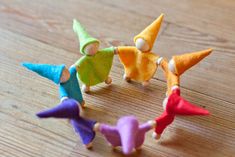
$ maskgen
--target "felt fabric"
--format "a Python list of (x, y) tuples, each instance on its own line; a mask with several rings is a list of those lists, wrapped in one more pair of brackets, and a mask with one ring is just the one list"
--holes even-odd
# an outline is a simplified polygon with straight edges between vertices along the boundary
[(121, 146), (121, 140), (120, 135), (116, 127), (117, 126), (111, 126), (107, 124), (100, 124), (100, 126), (99, 130), (105, 137), (108, 142), (114, 147)]
[(83, 118), (84, 117), (80, 117), (76, 119), (71, 119), (71, 121), (70, 122), (73, 127), (75, 132), (79, 135), (82, 141), (82, 143), (86, 145), (92, 142), (95, 137), (96, 134), (94, 130), (93, 132), (93, 128), (96, 123), (96, 121)]
[(176, 115), (184, 115), (188, 116), (201, 115), (209, 115), (209, 113), (208, 111), (204, 109), (191, 104), (180, 96), (180, 90), (181, 89), (177, 88), (173, 90), (170, 96), (168, 97), (168, 101), (166, 105), (166, 109), (160, 117), (158, 117), (155, 119), (156, 123), (155, 132), (158, 134), (162, 134), (165, 128), (173, 122)]
[(138, 130), (139, 130), (136, 136), (135, 144), (135, 148), (137, 148), (141, 147), (141, 146), (144, 142), (145, 138), (145, 134), (152, 129), (152, 126), (147, 122), (145, 123), (144, 123), (140, 125), (139, 126)]
[(171, 124), (174, 120), (175, 116), (175, 114), (169, 114), (165, 111), (164, 111), (161, 116), (156, 118), (155, 121), (156, 119), (156, 124), (157, 124), (155, 128), (155, 133), (159, 134), (160, 135), (161, 135), (167, 126)]
[(124, 67), (126, 76), (138, 82), (141, 82), (148, 81), (152, 78), (155, 73), (157, 69), (157, 65), (156, 62), (159, 57), (159, 56), (151, 52), (146, 52), (144, 53), (140, 51), (135, 47), (131, 46), (122, 46), (118, 47), (118, 52), (119, 58)]
[(114, 48), (112, 47), (108, 48), (106, 48), (98, 51), (95, 55), (91, 56), (89, 56), (87, 55), (82, 57), (76, 62), (76, 66), (80, 67), (78, 69), (77, 76), (82, 82), (83, 83), (88, 86), (92, 86), (105, 81), (107, 79), (112, 66), (114, 53)]
[(129, 154), (134, 150), (132, 149), (137, 148), (139, 147), (143, 144), (145, 137), (145, 133), (151, 129), (151, 125), (149, 123), (145, 123), (141, 125), (139, 125), (139, 123), (135, 116), (126, 116), (119, 119), (116, 126), (110, 126), (105, 124), (101, 124), (99, 128), (101, 133), (105, 136), (106, 140), (114, 147), (121, 146), (124, 154)]
[(65, 67), (65, 65), (58, 65), (42, 64), (36, 64), (27, 62), (23, 62), (22, 65), (28, 69), (35, 72), (40, 75), (46, 78), (47, 78), (57, 84), (61, 83), (60, 82), (60, 78), (62, 74), (63, 70)]
[(122, 148), (124, 154), (130, 154), (135, 147), (136, 139), (139, 137), (137, 137), (139, 126), (139, 124), (136, 118), (131, 116), (127, 117), (124, 117), (118, 120), (117, 127), (118, 130), (120, 135), (121, 140)]
[(166, 59), (162, 59), (161, 63), (160, 64), (161, 68), (163, 69), (167, 84), (167, 95), (170, 95), (172, 91), (173, 90), (171, 90), (173, 86), (180, 86), (180, 77), (177, 75), (176, 75), (169, 70), (168, 67), (168, 61)]
[(144, 39), (149, 45), (150, 48), (149, 51), (152, 49), (154, 43), (160, 29), (163, 18), (164, 15), (162, 13), (156, 20), (147, 27), (139, 34), (134, 37), (134, 41), (135, 43), (137, 39), (140, 38)]
[(212, 51), (212, 49), (206, 49), (208, 50), (204, 50), (196, 52), (188, 53), (180, 55), (174, 56), (172, 57), (175, 63), (175, 72), (177, 75), (181, 75), (182, 74), (187, 70), (199, 62), (204, 58), (209, 55)]
[(80, 47), (80, 53), (84, 54), (85, 55), (87, 54), (84, 52), (84, 48), (87, 47), (85, 46), (91, 43), (98, 42), (96, 43), (100, 43), (99, 40), (96, 39), (90, 36), (82, 25), (75, 19), (73, 21), (73, 29), (74, 31), (77, 35), (79, 39)]
[(42, 111), (36, 114), (39, 118), (51, 118), (49, 117), (57, 118), (61, 118), (76, 119), (79, 115), (79, 108), (76, 100), (72, 99), (65, 99), (65, 100), (61, 102), (61, 103), (54, 107), (53, 108)]
[(77, 67), (73, 66), (69, 68), (70, 76), (69, 80), (63, 83), (60, 83), (59, 89), (60, 97), (61, 98), (65, 97), (72, 98), (76, 100), (81, 104), (84, 100), (81, 92), (79, 82), (76, 75), (76, 68)]
[(209, 55), (212, 51), (212, 49), (208, 49), (206, 50), (200, 51), (186, 54), (174, 56), (171, 58), (174, 60), (175, 64), (175, 73), (174, 73), (170, 71), (168, 66), (168, 62), (166, 59), (162, 59), (160, 65), (164, 72), (167, 83), (167, 95), (170, 95), (172, 91), (172, 87), (176, 85), (176, 86), (180, 86), (180, 75), (182, 74), (188, 69), (199, 62), (204, 58)]
[(50, 109), (42, 111), (36, 114), (39, 118), (52, 118), (50, 117), (57, 118), (63, 118), (70, 119), (71, 124), (74, 129), (74, 130), (80, 137), (84, 145), (88, 144), (93, 141), (94, 137), (95, 137), (95, 133), (93, 130), (94, 124), (95, 126), (96, 121), (87, 119), (84, 118), (79, 115), (80, 111), (76, 100), (72, 99), (66, 99), (63, 101), (58, 105)]
[(83, 98), (80, 88), (78, 80), (76, 76), (76, 69), (73, 65), (70, 69), (69, 68), (70, 76), (69, 80), (63, 83), (60, 83), (60, 79), (63, 71), (65, 67), (65, 65), (58, 65), (42, 64), (24, 63), (22, 63), (23, 66), (37, 73), (42, 76), (47, 78), (51, 80), (57, 84), (59, 84), (59, 92), (61, 100), (64, 97), (72, 98), (76, 100), (81, 104), (84, 101)]
[(173, 90), (171, 95), (169, 96), (167, 106), (166, 104), (166, 109), (167, 113), (181, 115), (208, 115), (209, 113), (208, 111), (200, 107), (193, 105), (184, 99), (180, 96), (180, 89), (178, 88)]

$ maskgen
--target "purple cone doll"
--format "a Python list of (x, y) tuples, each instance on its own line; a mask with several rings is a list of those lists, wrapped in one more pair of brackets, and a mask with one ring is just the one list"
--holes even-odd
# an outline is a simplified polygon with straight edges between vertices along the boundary
[(57, 118), (62, 118), (69, 119), (71, 124), (74, 129), (74, 130), (80, 137), (84, 145), (88, 148), (89, 148), (92, 146), (92, 142), (95, 136), (95, 131), (93, 131), (93, 128), (96, 123), (96, 121), (86, 119), (80, 116), (79, 112), (80, 112), (78, 104), (76, 100), (72, 99), (66, 99), (61, 102), (61, 103), (54, 107), (50, 109), (39, 112), (37, 115), (40, 118), (52, 118), (50, 117)]
[(116, 126), (112, 126), (105, 124), (100, 124), (98, 122), (95, 126), (95, 129), (103, 134), (108, 142), (114, 147), (121, 146), (124, 154), (128, 154), (132, 153), (134, 149), (139, 149), (143, 143), (145, 138), (145, 133), (152, 129), (155, 125), (155, 121), (150, 121), (140, 125), (136, 117), (132, 116), (126, 116), (119, 119)]

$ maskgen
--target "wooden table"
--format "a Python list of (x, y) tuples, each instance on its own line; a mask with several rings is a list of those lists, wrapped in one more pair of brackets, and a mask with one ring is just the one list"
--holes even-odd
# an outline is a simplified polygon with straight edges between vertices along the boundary
[[(38, 63), (51, 63), (56, 64), (65, 63), (68, 67), (80, 57), (77, 38), (72, 29), (72, 18), (78, 18), (91, 34), (102, 41), (101, 47), (124, 45), (133, 45), (133, 37), (137, 34), (163, 12), (165, 16), (161, 31), (155, 44), (153, 50), (159, 55), (169, 59), (172, 55), (212, 48), (214, 49), (213, 53), (197, 65), (188, 71), (181, 77), (182, 93), (183, 97), (193, 103), (206, 108), (212, 113), (210, 117), (177, 117), (173, 124), (164, 133), (162, 139), (158, 142), (151, 138), (151, 132), (148, 133), (141, 152), (136, 153), (132, 156), (178, 156), (182, 157), (199, 156), (208, 157), (235, 156), (235, 42), (235, 2), (231, 0), (226, 1), (212, 0), (173, 1), (167, 0), (147, 0), (143, 1), (131, 0), (122, 1), (118, 0), (113, 1), (105, 0), (96, 1), (92, 0), (70, 0), (64, 1), (60, 0), (42, 1), (20, 0), (0, 0), (0, 122), (0, 157), (7, 157), (75, 157), (82, 156), (101, 157), (122, 156), (120, 150), (112, 151), (101, 134), (97, 134), (92, 150), (86, 150), (82, 145), (79, 139), (74, 133), (67, 121), (54, 119), (40, 120), (34, 114), (43, 109), (49, 108), (59, 103), (57, 88), (53, 83), (21, 67), (19, 62), (26, 61)], [(87, 103), (87, 108), (82, 114), (87, 117), (103, 122), (114, 124), (120, 116), (133, 114), (142, 122), (152, 119), (161, 114), (163, 110), (161, 104), (165, 96), (166, 84), (162, 71), (160, 67), (146, 90), (137, 83), (128, 83), (122, 80), (123, 68), (116, 55), (111, 73), (114, 82), (110, 87), (103, 84), (94, 87), (91, 95), (83, 94)]]

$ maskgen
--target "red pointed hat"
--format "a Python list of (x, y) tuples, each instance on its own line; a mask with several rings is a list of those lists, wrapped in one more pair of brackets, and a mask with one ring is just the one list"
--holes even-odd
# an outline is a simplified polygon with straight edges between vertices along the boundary
[(166, 107), (166, 109), (167, 113), (171, 114), (182, 115), (209, 115), (209, 112), (206, 110), (200, 107), (194, 105), (190, 103), (184, 99), (180, 96), (180, 89), (178, 88), (173, 90), (171, 95), (169, 96), (168, 101)]
[(166, 109), (163, 114), (155, 119), (156, 123), (155, 133), (160, 135), (165, 129), (165, 128), (173, 122), (176, 115), (186, 115), (190, 116), (197, 115), (208, 115), (209, 113), (208, 111), (204, 109), (191, 104), (180, 96), (180, 89), (178, 88), (172, 90), (172, 94), (169, 96), (168, 101), (166, 105)]

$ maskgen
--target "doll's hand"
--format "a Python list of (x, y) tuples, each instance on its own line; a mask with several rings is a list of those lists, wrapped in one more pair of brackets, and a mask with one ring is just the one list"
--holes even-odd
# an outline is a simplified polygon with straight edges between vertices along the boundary
[(74, 64), (70, 66), (70, 68), (75, 67), (76, 69), (77, 72), (79, 68), (80, 67), (75, 64)]
[(116, 47), (114, 47), (114, 54), (117, 55), (118, 53), (118, 48)]
[(163, 60), (163, 57), (161, 57), (157, 59), (157, 65), (160, 65), (162, 60)]
[(159, 140), (161, 136), (161, 134), (156, 134), (158, 133), (153, 132), (152, 137), (157, 140)]
[(156, 127), (156, 121), (152, 120), (149, 120), (148, 123), (150, 125), (152, 129)]
[(100, 123), (97, 122), (94, 126), (93, 129), (93, 131), (98, 132), (100, 129)]
[(60, 102), (62, 102), (67, 99), (69, 98), (65, 96), (61, 98)]

